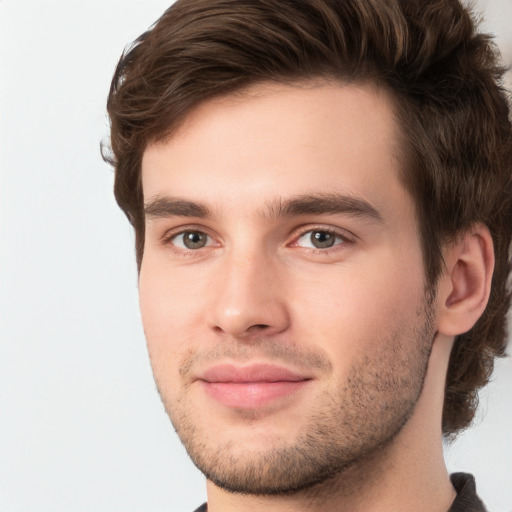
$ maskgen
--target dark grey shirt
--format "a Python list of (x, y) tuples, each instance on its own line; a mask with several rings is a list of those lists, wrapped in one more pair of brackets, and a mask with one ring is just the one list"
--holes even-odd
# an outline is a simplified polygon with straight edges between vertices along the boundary
[(477, 495), (474, 477), (472, 475), (465, 473), (455, 473), (450, 476), (453, 485), (457, 493), (457, 496), (448, 512), (487, 512), (485, 507)]
[[(464, 473), (455, 473), (450, 476), (453, 485), (457, 493), (456, 497), (450, 508), (447, 512), (487, 512), (482, 502), (477, 495), (474, 477), (472, 475)], [(194, 512), (207, 512), (207, 504), (205, 503)]]

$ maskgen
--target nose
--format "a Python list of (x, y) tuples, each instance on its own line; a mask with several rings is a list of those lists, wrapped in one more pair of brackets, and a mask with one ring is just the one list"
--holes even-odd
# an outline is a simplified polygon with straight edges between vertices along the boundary
[(260, 336), (270, 336), (284, 331), (289, 327), (290, 317), (287, 305), (284, 278), (278, 264), (269, 257), (262, 251), (250, 250), (243, 253), (237, 253), (233, 252), (225, 257), (219, 265), (218, 272), (216, 276), (212, 303), (208, 313), (210, 327), (218, 334), (223, 334), (238, 338), (248, 338)]

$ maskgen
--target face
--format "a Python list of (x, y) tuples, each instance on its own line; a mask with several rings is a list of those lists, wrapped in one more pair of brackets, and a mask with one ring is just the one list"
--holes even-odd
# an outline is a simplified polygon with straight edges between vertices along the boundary
[(396, 437), (413, 413), (421, 391), (434, 331), (431, 307), (426, 297), (424, 273), (413, 202), (399, 181), (398, 133), (387, 97), (361, 85), (316, 84), (299, 86), (259, 85), (240, 95), (207, 101), (194, 110), (168, 142), (148, 146), (143, 158), (142, 172), (146, 219), (146, 240), (140, 275), (140, 307), (154, 375), (167, 412), (195, 464), (216, 485), (232, 491), (259, 494), (293, 493), (324, 481), (371, 457)]

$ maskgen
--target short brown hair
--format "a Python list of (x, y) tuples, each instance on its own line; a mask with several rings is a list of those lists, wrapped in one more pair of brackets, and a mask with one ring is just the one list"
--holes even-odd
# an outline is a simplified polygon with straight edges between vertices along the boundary
[(115, 167), (115, 197), (135, 229), (137, 262), (140, 267), (144, 249), (144, 226), (141, 160), (148, 143), (165, 139), (175, 130), (194, 106), (212, 97), (229, 94), (256, 83), (268, 81), (289, 83), (322, 77), (348, 83), (368, 83), (389, 91), (403, 136), (402, 180), (416, 204), (427, 281), (433, 288), (442, 269), (441, 247), (479, 221), (487, 225), (493, 238), (496, 260), (490, 300), (484, 314), (470, 331), (457, 337), (451, 356), (447, 378), (443, 416), (443, 433), (449, 436), (468, 426), (475, 415), (478, 389), (489, 381), (495, 357), (504, 354), (506, 342), (506, 315), (511, 301), (507, 281), (511, 268), (509, 249), (512, 235), (511, 130), (508, 99), (500, 84), (504, 70), (499, 66), (497, 52), (489, 37), (476, 32), (472, 15), (455, 0), (179, 0), (124, 52), (114, 76), (107, 104), (111, 122), (111, 152), (104, 157)]

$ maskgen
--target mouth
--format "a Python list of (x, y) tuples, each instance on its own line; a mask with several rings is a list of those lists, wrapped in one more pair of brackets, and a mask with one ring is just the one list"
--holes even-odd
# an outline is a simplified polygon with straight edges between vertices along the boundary
[(295, 394), (310, 382), (312, 378), (279, 366), (270, 364), (254, 364), (246, 366), (239, 366), (231, 364), (222, 364), (207, 369), (198, 379), (201, 383), (207, 395), (226, 406), (234, 408), (252, 409), (264, 406), (280, 399), (286, 399)]

